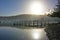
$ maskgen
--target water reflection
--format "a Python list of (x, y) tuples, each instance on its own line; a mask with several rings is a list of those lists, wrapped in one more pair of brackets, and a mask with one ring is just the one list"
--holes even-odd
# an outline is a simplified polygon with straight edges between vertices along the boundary
[(32, 38), (37, 39), (39, 39), (41, 35), (42, 34), (38, 31), (40, 30), (34, 29), (32, 32)]
[(39, 32), (33, 32), (33, 34), (32, 34), (34, 39), (39, 39)]
[[(48, 40), (48, 38), (47, 39), (46, 32), (44, 31), (44, 29), (18, 29), (18, 28), (12, 28), (12, 27), (0, 27), (0, 40), (1, 40), (1, 38), (5, 40), (7, 39), (10, 40), (11, 39), (11, 40)], [(7, 35), (8, 35), (8, 36)], [(10, 38), (10, 39), (9, 38)], [(12, 38), (12, 39), (11, 38)]]
[(45, 29), (32, 29), (31, 35), (32, 33), (32, 39), (37, 40), (41, 39), (40, 40), (43, 38), (43, 40), (45, 36), (46, 38), (46, 34), (44, 30)]

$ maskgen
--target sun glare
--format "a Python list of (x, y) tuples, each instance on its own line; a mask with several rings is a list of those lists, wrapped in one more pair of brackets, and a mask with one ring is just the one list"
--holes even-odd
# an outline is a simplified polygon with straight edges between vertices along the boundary
[(33, 39), (37, 39), (36, 40), (41, 38), (42, 36), (42, 30), (38, 29), (37, 31), (37, 29), (33, 29), (32, 31), (32, 35)]
[(39, 15), (43, 15), (44, 14), (43, 11), (44, 13), (44, 8), (43, 4), (37, 1), (35, 1), (31, 3), (30, 8), (31, 14)]

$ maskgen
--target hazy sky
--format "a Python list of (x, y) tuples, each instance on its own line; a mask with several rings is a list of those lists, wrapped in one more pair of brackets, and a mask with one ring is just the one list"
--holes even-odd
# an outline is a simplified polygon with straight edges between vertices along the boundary
[[(27, 9), (30, 3), (32, 2), (32, 0), (0, 0), (0, 16), (11, 16), (11, 15), (19, 15), (19, 14), (23, 14), (26, 13), (28, 9)], [(46, 8), (47, 7), (47, 8), (52, 10), (56, 6), (57, 0), (37, 0), (41, 2), (44, 3)], [(33, 1), (34, 1), (34, 0)]]

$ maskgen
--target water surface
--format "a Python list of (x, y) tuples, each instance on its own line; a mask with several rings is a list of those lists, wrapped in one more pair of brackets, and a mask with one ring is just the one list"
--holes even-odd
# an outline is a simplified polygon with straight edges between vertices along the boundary
[(11, 27), (0, 27), (0, 40), (48, 40), (48, 36), (47, 38), (46, 33), (44, 30), (44, 28), (38, 29), (34, 28), (36, 29), (23, 29)]

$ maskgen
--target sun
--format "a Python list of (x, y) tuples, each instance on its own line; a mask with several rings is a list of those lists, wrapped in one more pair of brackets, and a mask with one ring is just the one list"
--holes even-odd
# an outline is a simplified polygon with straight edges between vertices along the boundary
[(43, 4), (38, 1), (35, 1), (31, 3), (30, 8), (31, 14), (40, 15), (44, 15), (43, 11), (44, 13), (44, 8)]

